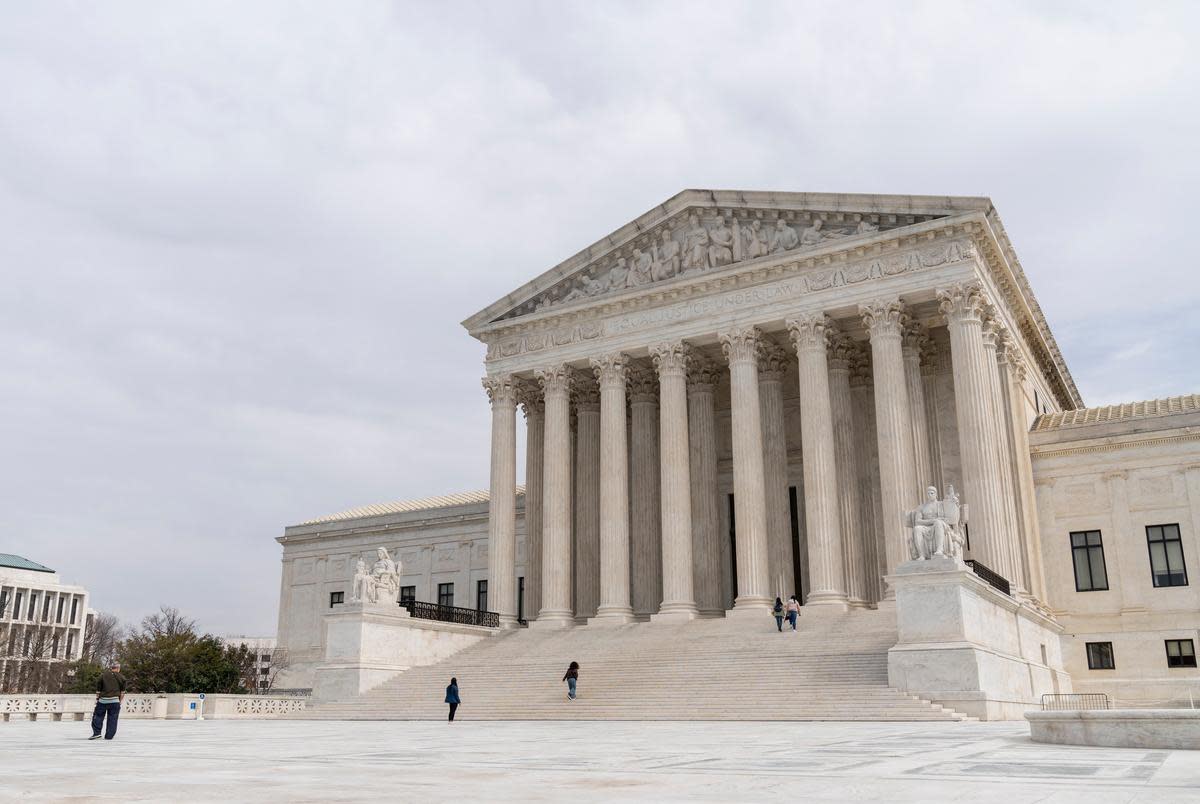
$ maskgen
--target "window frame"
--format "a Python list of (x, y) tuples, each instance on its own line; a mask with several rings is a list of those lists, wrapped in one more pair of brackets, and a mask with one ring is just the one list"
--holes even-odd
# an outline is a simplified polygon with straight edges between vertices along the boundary
[(487, 612), (488, 596), (488, 583), (487, 579), (478, 579), (476, 583), (476, 611), (483, 612)]
[[(454, 592), (454, 582), (438, 583), (438, 598), (437, 605), (442, 607), (453, 608)], [(450, 602), (445, 604), (442, 599), (448, 597)]]
[(345, 595), (344, 591), (331, 591), (330, 596), (329, 607), (332, 608), (336, 605), (344, 605), (345, 601)]
[[(1071, 552), (1071, 562), (1076, 592), (1110, 591), (1110, 587), (1107, 574), (1107, 562), (1104, 552), (1102, 533), (1100, 529), (1069, 531), (1069, 540)], [(1081, 588), (1076, 557), (1076, 551), (1084, 550), (1088, 568), (1089, 580), (1092, 585), (1088, 588)], [(1095, 586), (1095, 568), (1092, 562), (1092, 549), (1098, 549), (1104, 580), (1104, 586)], [(1093, 545), (1087, 543), (1087, 539), (1090, 534), (1096, 534), (1097, 544)], [(1076, 535), (1084, 537), (1084, 544), (1079, 546), (1074, 545)]]
[[(1102, 642), (1085, 642), (1085, 652), (1089, 670), (1115, 670), (1115, 653), (1112, 641), (1106, 641)], [(1107, 646), (1109, 665), (1104, 667), (1103, 664), (1097, 665), (1093, 660), (1092, 646), (1106, 646)]]
[[(1153, 588), (1162, 588), (1185, 587), (1189, 585), (1181, 530), (1178, 523), (1165, 523), (1145, 526), (1146, 540)], [(1179, 555), (1181, 562), (1180, 570), (1182, 575), (1182, 583), (1159, 583), (1159, 577), (1154, 566), (1154, 556), (1153, 545), (1160, 543), (1163, 547), (1163, 556), (1166, 563), (1166, 573), (1169, 579), (1173, 574), (1170, 562), (1170, 556), (1166, 546), (1172, 542), (1177, 542), (1179, 546)], [(1150, 535), (1153, 528), (1157, 528), (1163, 534), (1166, 528), (1174, 528), (1175, 538), (1169, 539), (1164, 536), (1157, 540), (1152, 540)]]
[[(1170, 639), (1164, 640), (1164, 647), (1166, 652), (1168, 668), (1172, 669), (1197, 668), (1197, 662), (1194, 641), (1189, 638), (1181, 638), (1179, 639)], [(1179, 655), (1174, 658), (1171, 654), (1171, 647), (1173, 643), (1178, 647)], [(1187, 646), (1188, 653), (1184, 653), (1183, 648), (1185, 642)], [(1172, 658), (1180, 660), (1174, 664)], [(1183, 660), (1190, 658), (1190, 663)]]
[(409, 586), (401, 586), (399, 592), (399, 601), (402, 605), (407, 602), (416, 602), (415, 585), (411, 585)]

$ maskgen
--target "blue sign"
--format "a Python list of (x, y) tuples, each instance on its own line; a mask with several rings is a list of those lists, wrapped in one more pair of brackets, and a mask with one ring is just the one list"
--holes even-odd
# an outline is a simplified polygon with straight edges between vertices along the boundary
[(189, 705), (189, 709), (190, 709), (194, 710), (196, 707), (196, 703), (194, 702), (190, 702)]

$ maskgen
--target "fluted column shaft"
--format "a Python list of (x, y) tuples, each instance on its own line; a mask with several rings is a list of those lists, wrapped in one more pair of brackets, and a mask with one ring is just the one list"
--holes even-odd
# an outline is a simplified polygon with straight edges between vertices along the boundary
[(768, 553), (768, 578), (771, 592), (785, 599), (797, 591), (794, 566), (788, 470), (787, 443), (784, 416), (783, 380), (788, 360), (786, 351), (772, 342), (764, 340), (759, 357), (759, 387), (763, 449)]
[(827, 354), (827, 336), (832, 328), (822, 313), (801, 316), (787, 322), (798, 355), (806, 523), (808, 536), (809, 575), (812, 586), (806, 597), (805, 606), (830, 606), (844, 610), (848, 607), (844, 583), (843, 533), (839, 505), (835, 447)]
[(925, 408), (926, 404), (921, 369), (921, 345), (926, 336), (916, 324), (910, 324), (905, 330), (902, 337), (902, 352), (904, 365), (906, 390), (910, 410), (914, 463), (914, 500), (923, 500), (925, 488), (936, 483), (933, 472), (929, 449), (928, 424)]
[(689, 375), (688, 394), (688, 415), (693, 541), (693, 568), (694, 592), (698, 609), (702, 615), (716, 616), (722, 612), (720, 518), (718, 503), (716, 430), (715, 423), (715, 389), (718, 379), (717, 367), (713, 363), (694, 361)]
[(660, 450), (662, 568), (663, 599), (657, 619), (693, 619), (697, 614), (693, 588), (692, 529), (688, 434), (687, 369), (690, 350), (684, 342), (674, 342), (653, 347), (651, 353), (659, 376), (660, 394)]
[(937, 387), (937, 376), (939, 357), (939, 351), (930, 338), (926, 338), (922, 346), (921, 364), (922, 386), (926, 416), (926, 425), (931, 478), (930, 484), (938, 486), (939, 490), (944, 489), (945, 483), (941, 453), (941, 435), (939, 429), (939, 397)]
[(631, 423), (631, 564), (632, 604), (636, 615), (643, 617), (656, 613), (661, 599), (661, 532), (659, 447), (657, 385), (654, 372), (643, 366), (629, 371)]
[(859, 469), (858, 482), (860, 505), (858, 517), (865, 574), (865, 593), (867, 602), (876, 603), (882, 599), (882, 576), (886, 559), (880, 555), (879, 512), (881, 506), (876, 479), (878, 472), (878, 448), (874, 414), (874, 401), (871, 376), (864, 355), (860, 353), (852, 360), (850, 381), (853, 412), (855, 450)]
[(864, 553), (860, 517), (859, 466), (855, 436), (860, 431), (855, 427), (850, 386), (850, 371), (851, 347), (843, 336), (832, 341), (828, 364), (828, 372), (836, 463), (843, 569), (847, 598), (851, 606), (864, 607), (868, 599), (867, 586), (868, 567)]
[(535, 372), (543, 387), (545, 406), (545, 428), (543, 544), (542, 604), (535, 627), (566, 627), (574, 624), (572, 603), (572, 484), (570, 406), (571, 373), (565, 365), (559, 365)]
[(596, 620), (602, 622), (623, 623), (633, 620), (630, 591), (629, 486), (626, 404), (626, 373), (628, 358), (621, 353), (591, 361), (599, 384), (600, 404), (600, 601)]
[(544, 454), (544, 426), (545, 422), (544, 405), (540, 387), (526, 387), (524, 389), (525, 398), (523, 402), (527, 432), (525, 502), (526, 560), (524, 602), (524, 615), (527, 620), (536, 620), (541, 603)]
[(576, 438), (575, 461), (575, 504), (574, 508), (575, 530), (574, 560), (575, 582), (575, 615), (577, 620), (595, 616), (599, 604), (600, 590), (600, 410), (599, 390), (593, 377), (578, 377), (575, 382)]
[(994, 426), (990, 418), (988, 367), (982, 339), (982, 310), (986, 300), (980, 288), (973, 284), (962, 284), (938, 291), (941, 310), (946, 316), (951, 343), (951, 356), (957, 423), (962, 466), (961, 500), (969, 505), (971, 554), (985, 565), (998, 571), (1003, 563), (1003, 520), (999, 466), (988, 458), (989, 430)]
[(1003, 540), (1006, 565), (998, 570), (1003, 576), (1010, 579), (1014, 588), (1020, 591), (1028, 591), (1021, 545), (1021, 530), (1016, 506), (1017, 496), (1012, 468), (1013, 462), (1010, 446), (1009, 409), (1000, 376), (998, 348), (1000, 341), (1004, 336), (1004, 328), (996, 318), (994, 309), (989, 311), (982, 330), (989, 389), (988, 399), (991, 409), (991, 446), (999, 471), (1001, 490), (1001, 509), (1004, 523)]
[(731, 390), (731, 415), (735, 503), (737, 580), (738, 590), (734, 611), (744, 610), (750, 612), (770, 607), (769, 590), (763, 450), (758, 379), (758, 355), (761, 333), (754, 327), (733, 330), (720, 335), (723, 350), (729, 363)]
[[(886, 558), (886, 571), (889, 575), (896, 566), (907, 558), (904, 514), (911, 507), (915, 507), (911, 416), (908, 403), (901, 338), (905, 317), (904, 306), (897, 301), (882, 301), (859, 307), (870, 336), (872, 359), (880, 477), (881, 517), (880, 529)], [(894, 589), (885, 591), (884, 600), (894, 600)]]
[(1029, 423), (1023, 401), (1022, 387), (1026, 370), (1023, 362), (1010, 344), (999, 353), (1000, 376), (1005, 406), (1009, 412), (1007, 421), (1013, 482), (1016, 492), (1017, 514), (1021, 532), (1021, 546), (1025, 569), (1026, 589), (1036, 597), (1045, 600), (1044, 574), (1040, 546), (1040, 529), (1038, 521), (1036, 495), (1028, 438)]
[(516, 607), (516, 442), (515, 419), (517, 386), (511, 374), (484, 378), (483, 384), (491, 400), (492, 419), (488, 541), (489, 573), (489, 604), (498, 613), (502, 627), (512, 627), (517, 624)]

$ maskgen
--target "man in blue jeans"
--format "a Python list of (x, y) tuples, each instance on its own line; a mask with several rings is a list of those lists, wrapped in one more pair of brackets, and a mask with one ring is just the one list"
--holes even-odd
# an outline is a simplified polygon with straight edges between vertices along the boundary
[(128, 683), (120, 673), (120, 663), (114, 662), (110, 669), (103, 671), (96, 686), (97, 701), (92, 720), (92, 735), (89, 739), (100, 739), (102, 727), (104, 728), (104, 739), (112, 740), (116, 733), (121, 704)]

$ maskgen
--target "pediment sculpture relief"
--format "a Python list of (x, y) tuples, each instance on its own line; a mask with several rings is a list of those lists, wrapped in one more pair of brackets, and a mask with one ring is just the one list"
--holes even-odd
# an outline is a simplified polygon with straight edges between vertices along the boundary
[[(880, 225), (864, 219), (827, 226), (824, 217), (814, 213), (800, 213), (793, 219), (776, 212), (758, 212), (752, 217), (736, 217), (729, 214), (707, 217), (691, 211), (680, 224), (677, 219), (635, 240), (633, 244), (610, 255), (606, 262), (594, 264), (518, 308), (506, 317), (511, 317), (682, 277), (697, 275), (739, 262), (815, 247), (826, 242), (880, 231)], [(801, 225), (799, 220), (806, 217), (808, 226)]]

